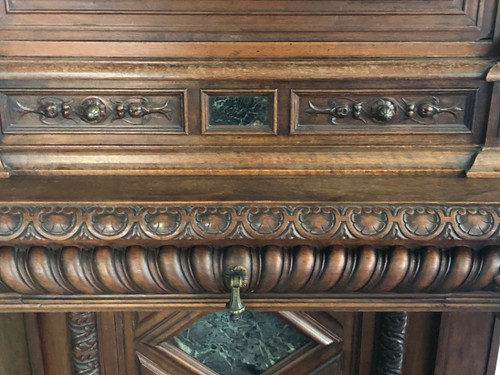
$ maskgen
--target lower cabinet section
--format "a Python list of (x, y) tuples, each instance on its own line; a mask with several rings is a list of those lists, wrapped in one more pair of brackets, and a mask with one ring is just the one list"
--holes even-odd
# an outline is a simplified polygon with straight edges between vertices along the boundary
[[(353, 315), (324, 313), (266, 312), (246, 312), (237, 320), (232, 320), (226, 312), (168, 312), (166, 313), (138, 314), (132, 317), (133, 336), (135, 353), (126, 353), (127, 358), (137, 356), (140, 374), (215, 374), (225, 375), (288, 374), (341, 374), (343, 369), (351, 372), (352, 364), (345, 360), (342, 354), (345, 346), (351, 349), (352, 345), (349, 339), (345, 342), (344, 337), (352, 338), (356, 325)], [(137, 374), (131, 370), (129, 374)]]
[(248, 311), (235, 321), (226, 312), (188, 311), (171, 311), (155, 312), (95, 313), (91, 312), (0, 314), (0, 375), (189, 375), (193, 374), (222, 375), (267, 375), (276, 374), (299, 375), (311, 374), (318, 375), (494, 375), (500, 331), (500, 320), (492, 313), (432, 312), (405, 313), (401, 312), (379, 313), (293, 312), (276, 311), (270, 312)]

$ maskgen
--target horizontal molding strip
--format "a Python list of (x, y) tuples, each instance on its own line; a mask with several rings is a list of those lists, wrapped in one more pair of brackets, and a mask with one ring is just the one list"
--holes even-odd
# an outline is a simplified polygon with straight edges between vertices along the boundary
[[(260, 311), (278, 310), (282, 311), (322, 311), (329, 310), (350, 312), (355, 311), (381, 312), (394, 311), (468, 311), (497, 312), (500, 308), (500, 299), (498, 293), (490, 292), (476, 292), (478, 293), (446, 294), (442, 295), (430, 294), (361, 293), (343, 294), (280, 294), (254, 295), (248, 292), (242, 295), (245, 304), (249, 310)], [(84, 310), (107, 312), (115, 311), (119, 312), (128, 311), (176, 310), (219, 311), (223, 310), (228, 300), (227, 295), (204, 294), (175, 296), (167, 295), (103, 295), (95, 296), (83, 295), (69, 296), (53, 295), (49, 296), (23, 295), (21, 299), (18, 294), (0, 294), (0, 312), (38, 312), (79, 311)]]
[(244, 266), (248, 271), (249, 281), (243, 292), (255, 294), (332, 293), (445, 293), (489, 290), (500, 291), (500, 247), (486, 247), (478, 251), (463, 246), (444, 249), (433, 247), (410, 249), (400, 246), (381, 248), (366, 246), (355, 248), (336, 246), (317, 248), (305, 245), (291, 248), (272, 246), (254, 248), (239, 246), (220, 248), (197, 246), (186, 248), (167, 246), (152, 248), (133, 246), (123, 249), (108, 247), (99, 247), (88, 249), (69, 246), (56, 249), (44, 247), (19, 248), (0, 247), (0, 292), (15, 292), (27, 295), (64, 295), (147, 294), (164, 295), (214, 293), (227, 293), (228, 289), (223, 280), (224, 272), (237, 266)]
[(202, 56), (207, 59), (212, 58), (236, 59), (305, 58), (349, 58), (358, 57), (373, 58), (373, 56), (386, 57), (398, 56), (403, 57), (433, 57), (487, 56), (496, 54), (495, 46), (491, 41), (469, 42), (331, 42), (140, 42), (128, 41), (124, 42), (36, 41), (25, 41), (5, 40), (0, 43), (0, 56), (15, 57), (21, 56), (30, 57), (89, 57), (91, 51), (93, 57), (98, 58), (130, 57), (137, 58), (137, 51), (141, 50), (141, 55), (153, 58), (198, 58)]
[[(120, 82), (118, 87), (123, 88), (132, 81), (136, 87), (143, 87), (135, 82), (147, 82), (148, 91), (163, 85), (167, 81), (216, 79), (221, 80), (272, 80), (313, 79), (331, 80), (366, 79), (379, 80), (405, 78), (420, 81), (442, 79), (483, 79), (488, 72), (497, 62), (492, 58), (464, 58), (460, 56), (447, 58), (411, 58), (395, 59), (369, 58), (361, 60), (352, 59), (328, 60), (309, 59), (295, 60), (273, 56), (264, 60), (246, 60), (242, 61), (231, 59), (231, 53), (224, 54), (224, 61), (201, 60), (199, 55), (193, 55), (187, 60), (168, 60), (148, 59), (129, 61), (106, 58), (89, 60), (85, 58), (78, 59), (45, 57), (32, 58), (4, 57), (0, 58), (0, 78), (3, 88), (22, 93), (27, 91), (12, 83), (18, 80), (58, 80), (57, 87), (62, 88), (66, 87), (73, 92), (83, 89), (81, 85), (75, 85), (75, 80), (114, 81)], [(292, 51), (302, 53), (303, 45), (297, 45)], [(194, 44), (188, 52), (195, 52), (200, 45)], [(254, 47), (259, 50), (268, 45), (259, 45)], [(488, 76), (493, 80), (496, 69)], [(421, 43), (423, 47), (429, 47), (429, 43)], [(214, 46), (214, 52), (218, 52), (219, 47)], [(108, 82), (101, 87), (110, 87)], [(116, 90), (108, 89), (111, 93)]]
[(500, 239), (500, 209), (497, 205), (455, 206), (434, 205), (368, 206), (341, 206), (298, 204), (268, 205), (264, 204), (190, 205), (186, 204), (168, 205), (33, 205), (0, 206), (0, 244), (15, 240), (37, 242), (76, 240), (74, 241), (97, 241), (102, 242), (118, 240), (150, 241), (233, 240), (337, 240), (341, 241), (358, 240), (405, 240), (420, 241), (441, 240), (496, 241)]

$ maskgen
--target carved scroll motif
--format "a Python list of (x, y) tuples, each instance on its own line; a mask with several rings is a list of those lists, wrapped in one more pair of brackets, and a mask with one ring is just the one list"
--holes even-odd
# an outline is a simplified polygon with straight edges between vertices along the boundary
[(89, 312), (68, 313), (70, 331), (71, 335), (73, 350), (73, 359), (75, 374), (78, 375), (99, 375), (99, 362), (97, 342), (97, 337), (96, 314)]
[(238, 240), (255, 239), (262, 240), (285, 239), (329, 240), (336, 239), (374, 240), (378, 239), (395, 240), (500, 240), (500, 209), (496, 206), (481, 207), (443, 206), (341, 206), (293, 205), (271, 206), (257, 204), (251, 205), (192, 206), (188, 205), (144, 206), (8, 206), (0, 207), (0, 241), (23, 240), (45, 241), (50, 240), (115, 240), (119, 239), (150, 240), (175, 240), (228, 239)]
[(138, 97), (132, 97), (120, 102), (113, 102), (104, 98), (95, 96), (91, 96), (80, 100), (76, 103), (72, 100), (68, 100), (61, 98), (47, 97), (39, 98), (36, 107), (31, 107), (23, 104), (19, 101), (16, 102), (18, 108), (17, 110), (21, 116), (29, 114), (38, 114), (40, 122), (47, 125), (52, 125), (63, 124), (69, 121), (76, 123), (82, 121), (91, 124), (99, 124), (105, 122), (108, 118), (112, 122), (118, 120), (122, 120), (130, 124), (137, 125), (141, 125), (147, 123), (151, 118), (150, 114), (160, 114), (170, 121), (170, 117), (169, 100), (160, 105), (153, 105), (148, 98), (140, 96)]
[(402, 375), (405, 343), (406, 337), (406, 328), (408, 320), (408, 316), (406, 312), (389, 312), (381, 314), (381, 319), (378, 338), (376, 342), (378, 358), (376, 364), (376, 375)]
[(372, 123), (379, 124), (395, 122), (395, 120), (404, 122), (408, 120), (421, 125), (433, 124), (438, 120), (439, 116), (446, 113), (456, 118), (463, 109), (457, 105), (453, 105), (448, 107), (442, 106), (438, 97), (432, 96), (416, 102), (408, 100), (403, 97), (399, 98), (390, 97), (368, 98), (356, 100), (351, 98), (338, 98), (330, 100), (329, 106), (318, 106), (309, 101), (306, 112), (313, 114), (324, 114), (330, 116), (330, 122), (335, 125), (346, 122), (352, 119), (356, 120), (365, 124)]
[(375, 293), (393, 292), (410, 293), (443, 293), (488, 290), (498, 290), (500, 279), (500, 247), (486, 247), (479, 251), (465, 247), (442, 249), (431, 247), (412, 249), (400, 246), (381, 248), (363, 246), (358, 248), (335, 246), (316, 248), (311, 246), (287, 247), (270, 246), (255, 248), (240, 246), (216, 248), (201, 245), (188, 248), (165, 246), (155, 248), (132, 246), (125, 249), (102, 247), (86, 249), (71, 246), (55, 249), (43, 247), (20, 248), (0, 247), (0, 291), (28, 294), (53, 294), (57, 295), (80, 294), (155, 294), (228, 293), (222, 277), (225, 269), (243, 265), (248, 271), (249, 282), (241, 291), (245, 293), (348, 293), (352, 292)]

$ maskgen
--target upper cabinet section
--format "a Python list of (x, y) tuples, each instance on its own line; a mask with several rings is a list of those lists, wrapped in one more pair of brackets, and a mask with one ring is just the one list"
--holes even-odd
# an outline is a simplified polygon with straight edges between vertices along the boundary
[(6, 14), (2, 19), (3, 35), (7, 38), (66, 40), (183, 41), (413, 41), (475, 41), (492, 37), (496, 0), (390, 0), (374, 1), (344, 0), (217, 0), (213, 1), (201, 0), (94, 0), (5, 0)]
[[(133, 44), (106, 47), (107, 56), (129, 56), (132, 49), (137, 56), (176, 54), (183, 58), (182, 51), (167, 44), (174, 42), (274, 42), (311, 42), (308, 50), (312, 58), (320, 54), (320, 42), (349, 43), (348, 52), (342, 51), (342, 46), (335, 45), (338, 55), (379, 55), (378, 46), (369, 42), (387, 42), (386, 54), (423, 55), (421, 48), (402, 48), (396, 43), (407, 42), (424, 42), (441, 44), (453, 42), (458, 44), (440, 53), (485, 56), (494, 54), (495, 22), (498, 0), (388, 0), (373, 1), (344, 0), (214, 0), (142, 0), (1, 0), (0, 39), (7, 42), (0, 50), (1, 55), (37, 55), (51, 54), (64, 55), (64, 48), (76, 48), (69, 41), (92, 42), (80, 47), (80, 53), (90, 56), (103, 54), (99, 42), (128, 42)], [(21, 50), (18, 41), (45, 41), (45, 47), (36, 43)], [(139, 51), (134, 42), (154, 42), (156, 50), (150, 45), (143, 45)], [(256, 54), (263, 53), (258, 46), (249, 46)], [(230, 55), (226, 49), (226, 57), (238, 57), (237, 51)], [(53, 43), (57, 41), (61, 42), (56, 50)], [(334, 48), (324, 44), (323, 49)], [(335, 49), (330, 52), (334, 58)]]

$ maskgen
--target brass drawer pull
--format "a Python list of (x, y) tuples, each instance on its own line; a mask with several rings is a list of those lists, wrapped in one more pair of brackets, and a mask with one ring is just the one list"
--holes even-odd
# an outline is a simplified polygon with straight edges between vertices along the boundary
[(236, 266), (229, 269), (224, 273), (224, 280), (227, 287), (231, 289), (230, 301), (226, 305), (226, 309), (230, 314), (232, 320), (237, 320), (240, 316), (245, 310), (245, 305), (242, 303), (240, 295), (240, 288), (246, 286), (248, 281), (248, 272), (246, 268), (242, 266)]

